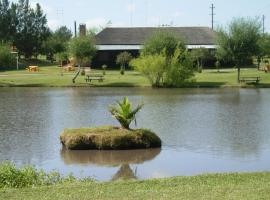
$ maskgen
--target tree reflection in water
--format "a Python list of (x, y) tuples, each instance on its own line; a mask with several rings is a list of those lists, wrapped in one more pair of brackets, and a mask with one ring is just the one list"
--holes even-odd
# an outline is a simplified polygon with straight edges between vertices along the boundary
[(61, 153), (61, 157), (65, 164), (69, 165), (73, 164), (80, 165), (95, 165), (100, 166), (115, 167), (120, 166), (120, 167), (116, 174), (112, 178), (112, 180), (125, 179), (136, 179), (137, 167), (134, 172), (129, 165), (131, 164), (142, 164), (147, 161), (153, 160), (157, 156), (160, 154), (161, 150), (160, 148), (153, 149), (131, 150), (102, 151), (94, 150), (77, 151), (67, 150), (66, 148), (62, 148)]

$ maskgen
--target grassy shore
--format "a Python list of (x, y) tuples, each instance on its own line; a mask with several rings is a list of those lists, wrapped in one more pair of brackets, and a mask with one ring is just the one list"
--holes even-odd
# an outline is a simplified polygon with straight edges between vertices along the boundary
[(125, 181), (102, 183), (98, 183), (89, 181), (59, 184), (52, 186), (45, 186), (29, 188), (11, 189), (0, 189), (0, 199), (11, 199), (18, 200), (25, 199), (29, 200), (34, 199), (43, 200), (47, 199), (68, 200), (78, 199), (82, 200), (86, 199), (113, 200), (130, 199), (128, 200), (139, 199), (196, 199), (234, 199), (238, 200), (245, 199), (270, 199), (270, 173), (249, 173), (247, 174), (222, 174), (206, 175), (190, 177), (177, 177), (173, 178), (139, 181)]
[[(74, 73), (70, 72), (68, 73), (64, 72), (62, 73), (59, 67), (55, 66), (46, 67), (40, 67), (40, 72), (29, 72), (25, 70), (13, 71), (0, 71), (0, 87), (14, 87), (18, 86), (33, 87), (87, 87), (91, 86), (96, 87), (150, 87), (149, 81), (139, 73), (135, 71), (127, 71), (125, 75), (120, 75), (119, 70), (108, 70), (106, 73), (104, 82), (93, 81), (92, 83), (86, 83), (84, 77), (85, 76), (79, 76), (74, 85), (72, 82), (72, 78), (74, 77)], [(236, 80), (237, 74), (236, 69), (223, 69), (218, 74), (217, 70), (205, 70), (201, 73), (196, 73), (194, 78), (194, 82), (188, 84), (186, 87), (254, 87), (254, 85), (238, 84)], [(255, 87), (270, 87), (270, 75), (258, 70), (254, 69), (247, 69), (245, 68), (241, 70), (241, 76), (257, 76), (261, 77), (262, 81)], [(92, 70), (92, 73), (102, 73), (102, 70)]]

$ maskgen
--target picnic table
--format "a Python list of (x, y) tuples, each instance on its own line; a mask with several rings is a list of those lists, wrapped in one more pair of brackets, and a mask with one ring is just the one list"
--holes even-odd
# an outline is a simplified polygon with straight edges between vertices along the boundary
[(241, 77), (240, 80), (241, 83), (254, 83), (258, 84), (260, 82), (261, 78), (259, 77)]
[(71, 72), (71, 71), (75, 71), (75, 67), (70, 65), (68, 66), (63, 67), (64, 71)]
[(264, 70), (266, 72), (264, 73), (269, 73), (270, 71), (270, 65), (267, 65)]
[(103, 74), (87, 74), (85, 77), (86, 82), (91, 82), (92, 80), (96, 80), (100, 82), (103, 82), (104, 78)]
[(34, 72), (39, 71), (39, 67), (37, 66), (30, 66), (27, 68), (26, 69), (31, 72), (33, 71)]

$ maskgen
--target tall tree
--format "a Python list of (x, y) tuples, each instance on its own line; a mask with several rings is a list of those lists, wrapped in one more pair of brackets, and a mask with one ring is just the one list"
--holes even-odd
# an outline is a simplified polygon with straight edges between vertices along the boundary
[(217, 42), (219, 46), (218, 52), (219, 50), (224, 56), (232, 60), (238, 70), (237, 80), (240, 82), (240, 67), (244, 64), (246, 60), (257, 54), (259, 48), (258, 41), (260, 39), (261, 31), (261, 24), (257, 19), (243, 18), (237, 18), (232, 21), (226, 29), (220, 28), (217, 33)]
[(32, 9), (29, 4), (29, 0), (19, 0), (17, 7), (17, 17), (18, 21), (17, 32), (15, 39), (15, 42), (16, 46), (21, 54), (24, 54), (26, 58), (27, 58), (31, 57), (34, 53), (36, 55), (40, 52), (41, 48), (42, 41), (46, 39), (49, 35), (49, 30), (47, 26), (47, 22), (46, 15), (44, 15), (42, 10), (39, 4), (37, 4), (35, 9)]
[(33, 38), (35, 41), (34, 50), (34, 54), (37, 56), (40, 52), (41, 54), (41, 50), (43, 42), (44, 41), (48, 38), (50, 33), (49, 29), (47, 25), (47, 21), (46, 16), (43, 12), (40, 5), (36, 3), (36, 7), (34, 11), (34, 19), (33, 17), (34, 23), (33, 25), (34, 29), (34, 34)]
[(11, 20), (12, 22), (11, 15), (10, 4), (8, 0), (0, 0), (0, 34), (0, 39), (2, 43), (5, 42), (9, 42), (11, 39)]
[(71, 54), (76, 60), (79, 66), (78, 72), (76, 74), (72, 81), (75, 83), (75, 81), (80, 72), (80, 69), (81, 65), (88, 63), (90, 63), (96, 52), (96, 48), (94, 42), (94, 38), (89, 36), (80, 36), (82, 37), (73, 38), (70, 43), (69, 48)]

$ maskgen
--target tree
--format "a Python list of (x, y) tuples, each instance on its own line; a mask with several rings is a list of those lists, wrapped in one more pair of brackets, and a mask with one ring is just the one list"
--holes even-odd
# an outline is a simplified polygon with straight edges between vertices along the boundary
[(120, 124), (121, 124), (122, 128), (126, 129), (130, 129), (129, 127), (131, 123), (134, 119), (136, 124), (136, 114), (142, 109), (143, 105), (143, 104), (138, 105), (135, 109), (132, 109), (132, 105), (130, 101), (129, 102), (128, 97), (124, 97), (123, 101), (122, 102), (118, 101), (116, 106), (110, 106), (109, 110), (113, 117), (117, 119)]
[(49, 29), (47, 26), (47, 22), (46, 15), (44, 15), (42, 10), (39, 4), (37, 4), (35, 9), (32, 9), (29, 4), (29, 0), (19, 0), (19, 1), (16, 7), (17, 12), (16, 16), (17, 16), (18, 23), (16, 27), (16, 32), (17, 30), (14, 40), (15, 40), (15, 44), (21, 55), (22, 53), (26, 58), (30, 58), (33, 55), (37, 56), (40, 53), (43, 41), (49, 36)]
[(260, 37), (261, 32), (260, 31), (261, 25), (257, 19), (243, 18), (239, 18), (233, 20), (229, 25), (227, 29), (221, 28), (217, 31), (217, 43), (219, 47), (218, 49), (224, 57), (231, 59), (233, 63), (234, 63), (238, 70), (237, 80), (240, 82), (240, 67), (244, 64), (246, 60), (257, 54), (259, 48), (258, 41)]
[(194, 75), (193, 63), (189, 53), (187, 50), (182, 50), (177, 48), (174, 53), (172, 57), (168, 59), (164, 53), (152, 55), (140, 55), (140, 57), (132, 60), (130, 64), (138, 71), (142, 73), (150, 82), (153, 87), (180, 87), (189, 79)]
[(47, 58), (53, 61), (54, 59), (54, 55), (64, 52), (66, 52), (68, 49), (68, 43), (70, 40), (72, 36), (72, 32), (65, 26), (61, 26), (63, 27), (58, 28), (55, 32), (51, 33), (49, 38), (45, 41), (43, 43), (43, 53), (47, 55)]
[(71, 54), (76, 60), (79, 66), (79, 70), (78, 71), (73, 79), (73, 83), (75, 83), (75, 81), (80, 72), (80, 69), (81, 65), (88, 63), (90, 63), (92, 59), (95, 55), (96, 51), (96, 49), (93, 37), (85, 36), (80, 36), (82, 37), (77, 37), (72, 39), (69, 46), (69, 50)]
[(266, 33), (262, 34), (258, 41), (258, 45), (259, 47), (258, 51), (256, 55), (257, 57), (258, 69), (259, 71), (260, 65), (260, 64), (263, 60), (265, 56), (269, 56), (270, 54), (270, 34)]
[(199, 48), (197, 49), (193, 49), (191, 52), (191, 58), (196, 62), (198, 71), (203, 68), (204, 64), (207, 59), (211, 58), (211, 56), (209, 50), (205, 48)]
[(117, 56), (116, 63), (117, 64), (119, 64), (121, 66), (120, 71), (122, 75), (123, 75), (125, 71), (125, 66), (132, 60), (132, 56), (128, 51), (127, 53), (126, 51), (121, 53)]
[(185, 46), (182, 39), (169, 32), (163, 31), (159, 31), (155, 33), (145, 42), (144, 47), (141, 52), (141, 54), (146, 55), (151, 55), (160, 54), (164, 52), (165, 50), (165, 53), (166, 57), (170, 57), (174, 55), (174, 53), (177, 48), (181, 49), (185, 49)]
[(14, 31), (12, 24), (12, 15), (9, 1), (7, 0), (0, 0), (0, 28), (1, 26), (0, 33), (0, 40), (2, 43), (6, 42), (10, 42), (11, 39), (13, 34), (12, 31)]
[(9, 46), (4, 44), (0, 44), (0, 69), (4, 67), (11, 67), (14, 63), (14, 58), (10, 52), (10, 50)]
[(142, 51), (139, 58), (132, 60), (130, 64), (137, 70), (147, 77), (153, 87), (165, 87), (163, 86), (172, 87), (180, 87), (192, 76), (194, 71), (192, 61), (190, 56), (188, 52), (185, 47), (184, 42), (180, 39), (176, 37), (171, 33), (165, 32), (159, 32), (155, 34), (145, 43), (146, 45)]

